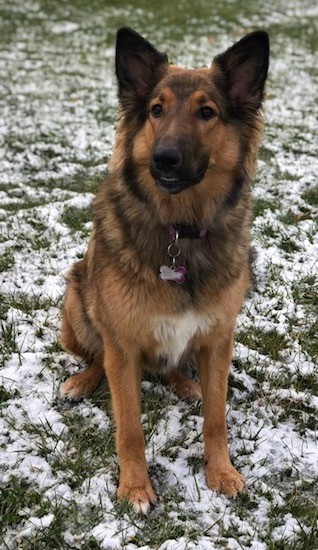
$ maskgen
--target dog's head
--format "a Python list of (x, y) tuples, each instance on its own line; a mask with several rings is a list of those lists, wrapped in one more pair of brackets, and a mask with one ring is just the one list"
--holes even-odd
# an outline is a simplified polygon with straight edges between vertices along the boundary
[(120, 107), (127, 126), (134, 135), (132, 149), (132, 158), (142, 170), (142, 185), (156, 186), (160, 193), (174, 195), (199, 185), (208, 185), (211, 193), (214, 176), (228, 173), (230, 179), (238, 178), (237, 166), (245, 163), (243, 151), (249, 156), (253, 147), (249, 145), (250, 134), (257, 125), (258, 113), (263, 100), (264, 86), (268, 71), (269, 43), (267, 32), (261, 31), (251, 33), (214, 59), (210, 68), (194, 69), (182, 69), (169, 64), (166, 54), (160, 53), (147, 41), (131, 29), (124, 27), (117, 32), (116, 69)]

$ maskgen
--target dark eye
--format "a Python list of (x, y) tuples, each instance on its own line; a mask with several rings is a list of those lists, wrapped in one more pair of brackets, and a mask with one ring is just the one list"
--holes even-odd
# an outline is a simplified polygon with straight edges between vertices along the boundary
[(205, 106), (200, 108), (199, 115), (203, 120), (209, 120), (213, 118), (216, 114), (215, 112), (212, 108), (208, 106)]
[(163, 111), (162, 105), (160, 104), (156, 104), (151, 107), (151, 114), (155, 117), (160, 117)]

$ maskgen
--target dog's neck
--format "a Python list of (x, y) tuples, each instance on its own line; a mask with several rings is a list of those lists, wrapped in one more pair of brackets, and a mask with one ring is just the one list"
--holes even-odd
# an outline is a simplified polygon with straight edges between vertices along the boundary
[(207, 230), (200, 228), (197, 226), (193, 226), (182, 224), (176, 223), (178, 224), (173, 224), (169, 225), (169, 232), (170, 236), (174, 238), (178, 231), (178, 238), (180, 239), (184, 238), (195, 239), (200, 238), (200, 239), (204, 238), (207, 234)]

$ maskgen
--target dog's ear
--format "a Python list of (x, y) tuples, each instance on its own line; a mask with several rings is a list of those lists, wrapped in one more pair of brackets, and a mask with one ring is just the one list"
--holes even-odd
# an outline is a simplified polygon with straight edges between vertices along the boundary
[(119, 29), (117, 33), (116, 56), (116, 74), (118, 81), (118, 93), (119, 99), (123, 107), (126, 108), (139, 102), (145, 102), (148, 96), (167, 69), (168, 65), (168, 60), (166, 54), (157, 51), (154, 46), (129, 27), (124, 27)]
[(235, 108), (247, 107), (253, 110), (257, 110), (261, 107), (264, 91), (264, 87), (267, 76), (269, 61), (269, 39), (268, 34), (264, 31), (254, 31), (246, 36), (223, 53), (217, 56), (213, 61), (221, 68), (225, 75), (227, 87), (232, 104)]

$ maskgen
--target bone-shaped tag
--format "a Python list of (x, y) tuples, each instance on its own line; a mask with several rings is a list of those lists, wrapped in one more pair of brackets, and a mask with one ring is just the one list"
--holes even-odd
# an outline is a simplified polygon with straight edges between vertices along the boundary
[(159, 278), (163, 281), (174, 281), (180, 284), (184, 283), (185, 279), (186, 269), (182, 266), (176, 267), (178, 268), (173, 268), (166, 265), (161, 265), (160, 268)]

